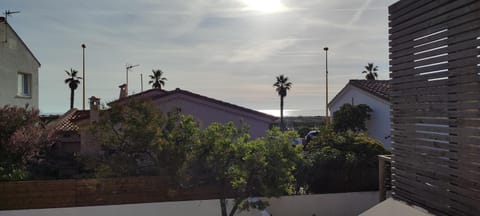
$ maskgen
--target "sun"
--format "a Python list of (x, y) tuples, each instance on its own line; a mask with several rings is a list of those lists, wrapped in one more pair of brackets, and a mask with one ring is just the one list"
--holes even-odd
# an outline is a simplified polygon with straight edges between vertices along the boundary
[(282, 0), (242, 0), (243, 3), (247, 6), (246, 10), (253, 10), (258, 11), (264, 13), (273, 13), (280, 12), (286, 10), (286, 9), (285, 5), (280, 1)]

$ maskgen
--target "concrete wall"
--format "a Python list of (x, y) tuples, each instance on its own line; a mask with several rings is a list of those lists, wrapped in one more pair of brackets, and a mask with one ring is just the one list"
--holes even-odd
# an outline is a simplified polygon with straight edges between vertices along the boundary
[[(39, 209), (29, 210), (0, 211), (0, 215), (5, 216), (61, 216), (65, 215), (76, 216), (90, 215), (88, 216), (128, 216), (132, 215), (139, 216), (185, 216), (189, 215), (196, 216), (211, 216), (220, 215), (219, 200), (202, 200), (200, 201), (166, 202), (107, 206), (80, 207), (72, 208)], [(294, 196), (288, 196), (270, 199), (270, 206), (266, 211), (275, 216), (310, 216), (314, 215), (344, 216), (357, 215), (365, 211), (378, 203), (378, 192), (355, 192), (353, 193), (329, 194)], [(260, 216), (267, 215), (266, 212), (254, 211), (249, 212), (244, 212), (235, 215), (242, 216), (252, 216), (256, 215)]]
[(275, 216), (313, 216), (311, 215), (321, 216), (325, 215), (332, 216), (345, 216), (358, 215), (367, 210), (378, 203), (378, 192), (357, 192), (347, 193), (325, 194), (312, 195), (292, 196), (287, 196), (277, 199), (273, 198), (269, 200), (270, 206), (268, 209), (269, 213)]
[(260, 137), (265, 135), (265, 132), (269, 127), (272, 122), (271, 120), (260, 118), (248, 112), (226, 107), (200, 99), (180, 94), (175, 95), (169, 96), (157, 99), (154, 102), (162, 111), (166, 112), (174, 110), (177, 108), (181, 109), (182, 114), (191, 115), (200, 122), (201, 127), (204, 128), (214, 122), (225, 123), (231, 121), (240, 126), (241, 119), (251, 127), (249, 131), (252, 138)]
[[(1, 86), (0, 95), (0, 106), (9, 105), (24, 106), (28, 103), (30, 107), (38, 108), (39, 99), (38, 80), (38, 69), (40, 66), (21, 41), (16, 35), (10, 27), (7, 32), (8, 38), (7, 43), (5, 43), (5, 23), (1, 21), (0, 26), (0, 88)], [(18, 83), (17, 76), (18, 72), (32, 75), (32, 88), (31, 97), (22, 97), (17, 95)]]
[(348, 85), (342, 95), (339, 95), (334, 103), (330, 104), (330, 109), (332, 116), (335, 111), (339, 110), (341, 106), (347, 103), (355, 105), (364, 104), (368, 105), (373, 111), (371, 114), (371, 118), (366, 123), (368, 135), (377, 140), (383, 143), (386, 149), (391, 150), (390, 127), (390, 104), (386, 101), (376, 97), (368, 93), (363, 90), (353, 86)]

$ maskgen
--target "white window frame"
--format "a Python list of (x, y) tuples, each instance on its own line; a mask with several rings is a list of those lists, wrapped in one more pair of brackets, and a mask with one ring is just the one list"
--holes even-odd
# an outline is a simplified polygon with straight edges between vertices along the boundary
[(20, 72), (18, 72), (17, 77), (17, 95), (20, 97), (32, 97), (32, 74)]

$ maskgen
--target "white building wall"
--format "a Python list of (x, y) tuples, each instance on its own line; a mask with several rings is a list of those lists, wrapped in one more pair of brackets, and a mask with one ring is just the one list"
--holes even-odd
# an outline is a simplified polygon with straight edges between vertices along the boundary
[(242, 120), (249, 125), (249, 131), (252, 138), (257, 138), (265, 135), (266, 130), (268, 130), (272, 121), (265, 119), (261, 119), (248, 112), (235, 109), (209, 102), (202, 99), (182, 95), (178, 96), (171, 96), (158, 99), (153, 102), (164, 112), (168, 112), (180, 108), (182, 114), (191, 115), (199, 122), (201, 127), (205, 128), (213, 122), (224, 123), (231, 121), (235, 123), (238, 127)]
[[(325, 194), (313, 195), (291, 196), (285, 196), (278, 198), (273, 198), (268, 200), (270, 205), (265, 212), (254, 210), (247, 212), (241, 212), (234, 215), (239, 216), (267, 216), (270, 214), (274, 216), (313, 216), (311, 215), (345, 216), (358, 215), (367, 210), (378, 203), (378, 192), (353, 192), (351, 193)], [(220, 216), (220, 207), (219, 200), (199, 200), (195, 201), (169, 202), (119, 205), (63, 208), (40, 209), (5, 211), (0, 211), (0, 215), (5, 216), (62, 216), (66, 215), (73, 216), (132, 216), (130, 215), (140, 216)], [(231, 199), (228, 203), (232, 203)]]
[(387, 150), (391, 150), (391, 140), (390, 136), (391, 132), (390, 121), (390, 104), (386, 101), (370, 94), (359, 88), (349, 85), (340, 95), (339, 94), (334, 102), (335, 103), (331, 103), (329, 108), (332, 115), (335, 111), (339, 110), (341, 106), (347, 103), (355, 105), (363, 104), (367, 105), (374, 111), (370, 113), (372, 117), (366, 123), (368, 135), (384, 144), (384, 146)]
[[(1, 21), (0, 26), (0, 108), (5, 105), (18, 106), (24, 107), (27, 103), (31, 107), (38, 108), (39, 99), (38, 80), (38, 69), (40, 66), (31, 54), (20, 40), (15, 34), (11, 28), (8, 29), (7, 34), (8, 39), (6, 44), (5, 41), (5, 23)], [(31, 83), (31, 97), (23, 97), (18, 95), (18, 73), (32, 74)]]

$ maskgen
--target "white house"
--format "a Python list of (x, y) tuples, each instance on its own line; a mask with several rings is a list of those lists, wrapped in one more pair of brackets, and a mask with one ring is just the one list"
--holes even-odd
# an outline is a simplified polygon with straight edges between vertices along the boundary
[(391, 149), (391, 144), (390, 135), (391, 131), (390, 124), (390, 108), (391, 104), (389, 98), (389, 80), (350, 80), (344, 88), (330, 101), (329, 106), (330, 112), (333, 113), (341, 108), (341, 106), (347, 103), (354, 105), (365, 104), (369, 106), (373, 111), (371, 114), (371, 118), (366, 123), (368, 135), (377, 140), (383, 143), (385, 148), (389, 150)]
[(13, 29), (6, 21), (4, 17), (0, 17), (0, 101), (0, 107), (7, 105), (24, 107), (27, 104), (38, 109), (39, 98), (38, 85), (38, 70), (40, 66), (40, 63), (23, 41)]
[[(250, 129), (250, 134), (252, 138), (260, 137), (265, 135), (265, 131), (272, 125), (277, 118), (273, 116), (254, 110), (201, 95), (188, 91), (177, 88), (175, 90), (169, 91), (158, 89), (153, 89), (136, 94), (121, 98), (113, 103), (120, 102), (129, 98), (150, 99), (161, 111), (166, 112), (177, 110), (186, 115), (191, 115), (199, 122), (201, 127), (204, 128), (214, 122), (225, 123), (231, 121), (238, 125), (242, 121), (249, 125)], [(121, 91), (125, 91), (122, 87)], [(120, 94), (124, 96), (127, 94)]]

